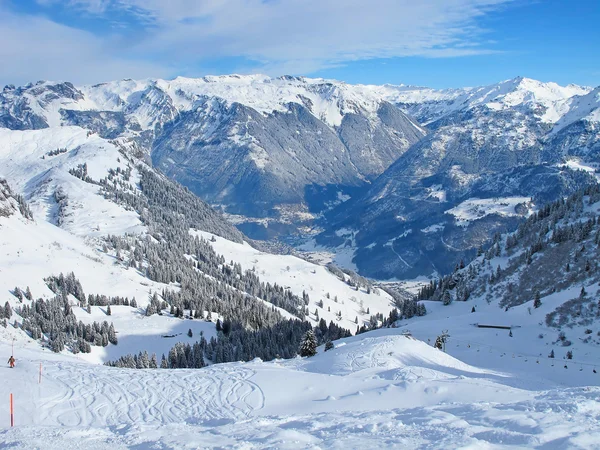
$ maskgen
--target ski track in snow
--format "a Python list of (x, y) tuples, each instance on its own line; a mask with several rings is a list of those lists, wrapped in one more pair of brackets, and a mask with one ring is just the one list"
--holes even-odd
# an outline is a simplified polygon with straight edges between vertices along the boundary
[[(600, 387), (576, 387), (538, 391), (514, 387), (498, 373), (468, 365), (417, 340), (399, 335), (391, 330), (381, 330), (370, 335), (362, 335), (338, 341), (334, 349), (311, 358), (220, 364), (201, 369), (151, 370), (120, 369), (82, 363), (69, 356), (18, 347), (17, 369), (0, 368), (0, 399), (15, 391), (16, 399), (16, 428), (0, 428), (0, 448), (88, 449), (271, 448), (291, 449), (304, 448), (362, 449), (369, 448), (542, 448), (598, 448), (600, 432)], [(44, 368), (42, 384), (38, 384), (37, 370), (41, 361)], [(0, 353), (7, 353), (11, 347), (1, 342)]]
[[(125, 423), (174, 423), (223, 418), (236, 419), (246, 418), (254, 411), (263, 408), (264, 396), (261, 389), (249, 379), (254, 375), (254, 371), (240, 367), (224, 369), (225, 377), (222, 370), (210, 368), (200, 371), (164, 371), (159, 378), (153, 370), (137, 370), (133, 376), (129, 371), (111, 370), (106, 377), (98, 377), (91, 368), (77, 364), (59, 363), (46, 369), (44, 383), (39, 390), (39, 396), (34, 394), (33, 401), (37, 403), (34, 422), (47, 425), (73, 427), (92, 426), (112, 426)], [(51, 384), (51, 389), (46, 388), (46, 384)], [(50, 390), (51, 395), (44, 394)]]

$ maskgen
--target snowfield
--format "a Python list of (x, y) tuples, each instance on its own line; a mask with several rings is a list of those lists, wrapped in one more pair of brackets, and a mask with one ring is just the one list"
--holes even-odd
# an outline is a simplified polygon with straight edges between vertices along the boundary
[[(471, 198), (461, 203), (455, 207), (446, 211), (446, 213), (454, 216), (456, 224), (460, 226), (466, 226), (471, 222), (491, 214), (496, 214), (504, 216), (527, 216), (533, 211), (530, 197), (504, 197), (506, 198), (483, 199)], [(517, 211), (518, 206), (523, 206), (523, 211)]]
[[(597, 448), (600, 434), (600, 387), (535, 387), (535, 378), (521, 378), (510, 373), (480, 369), (466, 364), (422, 342), (399, 334), (398, 329), (386, 329), (338, 341), (336, 348), (309, 359), (278, 360), (268, 363), (257, 360), (246, 363), (229, 363), (196, 370), (133, 370), (90, 365), (68, 356), (41, 351), (21, 338), (16, 342), (17, 368), (3, 368), (0, 398), (7, 399), (12, 392), (15, 400), (15, 428), (8, 428), (8, 414), (0, 434), (0, 445), (16, 449), (109, 448), (362, 448), (387, 447), (420, 448)], [(0, 329), (1, 336), (0, 353), (9, 355), (12, 329)], [(38, 384), (40, 363), (43, 371), (42, 382)]]

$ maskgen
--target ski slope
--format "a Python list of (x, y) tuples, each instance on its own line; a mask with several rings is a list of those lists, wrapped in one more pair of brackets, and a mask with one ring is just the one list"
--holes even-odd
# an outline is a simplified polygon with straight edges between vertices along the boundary
[[(422, 342), (400, 335), (398, 329), (386, 329), (338, 341), (335, 349), (308, 359), (278, 360), (268, 363), (260, 361), (216, 365), (197, 370), (140, 370), (111, 368), (79, 362), (74, 358), (39, 350), (19, 339), (15, 345), (16, 369), (1, 368), (0, 398), (7, 399), (10, 392), (15, 398), (15, 428), (8, 428), (8, 414), (1, 425), (0, 445), (16, 449), (55, 448), (117, 449), (124, 448), (367, 448), (381, 447), (424, 448), (597, 448), (600, 431), (599, 387), (535, 387), (535, 377), (524, 379), (511, 373), (480, 369), (461, 362)], [(1, 328), (0, 354), (10, 354), (9, 338), (13, 330)], [(38, 380), (40, 363), (43, 370), (41, 385)]]

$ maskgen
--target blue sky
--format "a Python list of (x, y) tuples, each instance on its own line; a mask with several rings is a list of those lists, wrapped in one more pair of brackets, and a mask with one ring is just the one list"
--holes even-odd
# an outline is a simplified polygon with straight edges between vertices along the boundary
[(333, 78), (355, 83), (401, 83), (443, 87), (456, 87), (488, 84), (520, 75), (561, 84), (573, 83), (596, 86), (600, 84), (600, 0), (203, 0), (0, 0), (0, 58), (3, 62), (0, 83), (22, 84), (40, 79), (69, 80), (79, 84), (126, 78), (201, 76), (208, 74), (242, 73), (291, 74)]

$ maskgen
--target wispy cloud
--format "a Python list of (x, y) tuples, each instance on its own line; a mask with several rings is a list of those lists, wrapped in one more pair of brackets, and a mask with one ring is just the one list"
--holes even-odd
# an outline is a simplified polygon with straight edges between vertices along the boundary
[[(358, 60), (409, 56), (452, 57), (488, 53), (496, 50), (481, 44), (485, 39), (484, 32), (478, 25), (478, 19), (512, 0), (181, 0), (37, 0), (41, 5), (58, 4), (83, 11), (107, 22), (115, 19), (115, 10), (124, 13), (141, 29), (140, 34), (124, 46), (119, 44), (119, 29), (113, 28), (110, 36), (102, 36), (54, 22), (47, 18), (18, 16), (14, 13), (0, 23), (0, 38), (18, 43), (16, 48), (0, 49), (0, 57), (26, 55), (26, 59), (41, 59), (36, 68), (46, 78), (75, 78), (79, 82), (92, 78), (148, 76), (172, 72), (184, 67), (197, 67), (205, 61), (220, 58), (240, 58), (248, 62), (247, 70), (275, 73), (304, 74)], [(33, 73), (24, 60), (10, 71), (22, 74)], [(81, 74), (81, 57), (89, 67)]]
[(3, 63), (0, 73), (0, 83), (22, 83), (40, 80), (73, 80), (79, 83), (89, 83), (126, 77), (168, 76), (170, 72), (164, 64), (158, 64), (148, 60), (122, 57), (116, 49), (119, 41), (117, 37), (98, 37), (88, 32), (56, 23), (43, 17), (16, 15), (0, 8), (0, 43), (0, 59)]

